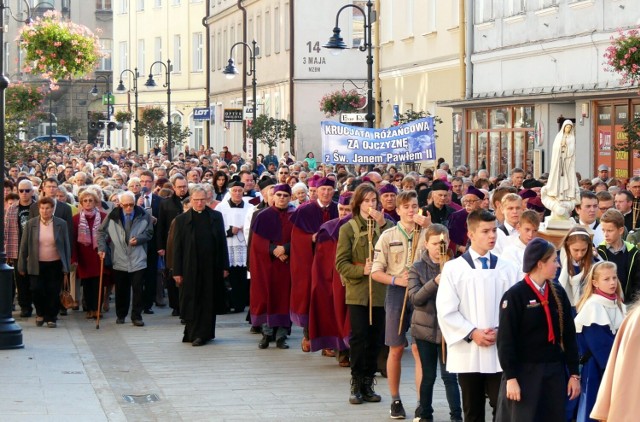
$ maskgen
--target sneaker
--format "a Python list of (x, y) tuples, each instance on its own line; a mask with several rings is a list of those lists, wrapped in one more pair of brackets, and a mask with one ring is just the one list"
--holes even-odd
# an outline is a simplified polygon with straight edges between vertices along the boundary
[(419, 403), (415, 410), (414, 417), (419, 419), (422, 412), (422, 408), (420, 404)]
[(405, 419), (406, 417), (406, 413), (401, 401), (402, 400), (396, 400), (392, 402), (390, 410), (390, 418), (395, 419)]

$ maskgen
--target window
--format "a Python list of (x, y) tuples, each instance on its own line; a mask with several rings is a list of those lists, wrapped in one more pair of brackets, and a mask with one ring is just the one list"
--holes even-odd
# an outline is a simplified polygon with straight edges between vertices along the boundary
[(137, 53), (137, 68), (144, 72), (146, 68), (145, 67), (145, 41), (144, 39), (140, 39), (138, 40)]
[(154, 5), (157, 9), (158, 8), (162, 7), (162, 0), (154, 0)]
[(507, 16), (511, 16), (523, 13), (524, 11), (524, 0), (509, 0), (507, 4)]
[(290, 48), (290, 29), (291, 31), (290, 24), (291, 26), (289, 11), (289, 3), (285, 3), (284, 6), (284, 30), (285, 39), (284, 41), (285, 45), (285, 49), (287, 52)]
[(230, 48), (230, 44), (228, 42), (228, 33), (227, 28), (224, 28), (223, 31), (223, 37), (222, 42), (223, 54), (226, 54), (227, 50), (228, 52)]
[(111, 0), (96, 0), (96, 10), (111, 10)]
[(197, 32), (192, 34), (192, 71), (197, 72), (202, 71), (203, 65), (203, 36), (201, 32)]
[(250, 42), (255, 39), (254, 34), (253, 17), (249, 17), (247, 26), (248, 25), (247, 29), (248, 33), (247, 38), (247, 42)]
[(272, 26), (271, 19), (271, 15), (269, 10), (265, 10), (265, 35), (263, 45), (264, 45), (265, 55), (270, 57), (271, 53), (271, 30)]
[(118, 13), (123, 14), (124, 14), (128, 13), (129, 7), (129, 0), (119, 0), (119, 4)]
[(274, 17), (273, 15), (274, 21), (273, 25), (274, 31), (274, 53), (278, 54), (279, 52), (280, 54), (280, 41), (281, 43), (280, 36), (280, 9), (277, 5), (275, 8), (274, 6)]
[(492, 0), (477, 0), (474, 2), (475, 8), (475, 23), (478, 24), (490, 21), (493, 19), (493, 15)]
[(526, 171), (533, 170), (533, 151), (535, 143), (534, 116), (534, 107), (529, 105), (522, 106), (504, 106), (492, 108), (472, 109), (467, 111), (467, 139), (469, 163), (472, 171), (484, 168), (488, 170), (491, 176), (495, 176), (500, 173), (508, 173), (512, 168), (519, 167)]
[(352, 14), (353, 25), (352, 29), (353, 33), (352, 38), (352, 47), (357, 49), (360, 45), (364, 45), (365, 39), (365, 33), (364, 29), (365, 21), (364, 15), (356, 8), (352, 8)]
[(217, 55), (218, 53), (217, 66), (218, 70), (222, 69), (226, 64), (226, 58), (224, 50), (223, 52), (222, 41), (221, 32), (219, 31), (218, 30), (217, 37), (218, 42), (217, 47)]
[(540, 7), (541, 9), (557, 6), (558, 2), (557, 0), (540, 0)]
[(460, 18), (460, 13), (459, 2), (455, 1), (450, 2), (452, 6), (451, 17), (451, 27), (455, 27), (454, 28), (459, 26)]
[[(217, 52), (213, 52), (210, 56), (210, 68), (213, 73), (216, 69), (217, 56)], [(211, 35), (210, 43), (211, 47), (215, 49), (215, 39), (216, 41), (215, 34), (214, 34)]]
[[(119, 44), (118, 48), (119, 52), (119, 70), (121, 71), (127, 69), (129, 65), (128, 54), (128, 45), (127, 41), (120, 41)], [(143, 71), (142, 69), (139, 70)]]
[(204, 125), (202, 120), (192, 120), (192, 144), (194, 148), (199, 148), (203, 144), (204, 136)]
[[(162, 61), (162, 38), (160, 37), (155, 37), (154, 40), (154, 61)], [(158, 64), (157, 64), (152, 71), (152, 73), (157, 74), (161, 73), (162, 69), (162, 65)]]
[[(437, 16), (436, 0), (427, 0), (427, 33), (432, 33), (437, 31), (436, 14)], [(410, 10), (411, 14), (409, 15), (413, 15), (413, 10)]]
[(393, 41), (393, 9), (390, 3), (389, 4), (385, 4), (384, 8), (385, 8), (384, 12), (380, 18), (381, 24), (381, 39), (382, 43), (391, 42)]
[(137, 0), (137, 11), (143, 11), (144, 9), (144, 0)]
[(101, 59), (98, 69), (102, 71), (108, 71), (112, 70), (112, 39), (105, 39), (101, 38), (100, 40), (101, 50), (102, 54), (103, 52), (103, 56)]
[[(242, 40), (243, 36), (243, 29), (242, 22), (238, 22), (237, 27), (237, 32), (238, 34), (237, 39)], [(243, 56), (244, 55), (235, 53), (235, 49), (234, 51), (234, 58), (236, 63), (238, 64), (242, 64), (243, 60)], [(237, 51), (239, 49), (237, 48), (236, 48)]]
[(256, 20), (256, 31), (255, 38), (250, 38), (248, 41), (255, 39), (258, 43), (259, 46), (262, 42), (263, 38), (262, 23), (262, 17), (261, 15), (257, 15)]
[(181, 72), (181, 34), (175, 34), (173, 38), (173, 72), (177, 73)]

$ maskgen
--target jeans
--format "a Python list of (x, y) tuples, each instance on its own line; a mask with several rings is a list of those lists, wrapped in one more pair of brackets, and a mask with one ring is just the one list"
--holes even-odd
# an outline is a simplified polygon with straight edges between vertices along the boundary
[(436, 378), (437, 363), (440, 362), (441, 373), (441, 377), (444, 383), (446, 395), (450, 410), (450, 415), (451, 419), (462, 419), (462, 413), (460, 395), (457, 378), (456, 374), (448, 372), (442, 358), (442, 346), (423, 340), (415, 339), (419, 354), (422, 367), (422, 380), (420, 386), (420, 405), (422, 409), (421, 418), (433, 419), (433, 413), (432, 401), (433, 393), (433, 389)]

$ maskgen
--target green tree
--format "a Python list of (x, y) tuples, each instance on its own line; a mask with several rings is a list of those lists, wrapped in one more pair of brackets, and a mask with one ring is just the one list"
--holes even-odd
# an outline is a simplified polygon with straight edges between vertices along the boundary
[[(407, 110), (407, 111), (399, 115), (398, 124), (400, 125), (431, 116), (430, 112), (421, 111)], [(437, 123), (442, 123), (442, 120), (438, 116), (434, 116), (434, 121)]]
[(270, 148), (275, 148), (278, 142), (290, 141), (293, 137), (297, 126), (284, 119), (276, 119), (263, 114), (255, 119), (250, 126), (247, 127), (247, 133), (251, 138), (256, 139)]
[(57, 129), (58, 133), (65, 134), (75, 137), (82, 133), (82, 126), (86, 127), (86, 123), (78, 118), (74, 117), (68, 118), (58, 118), (57, 123)]
[[(168, 132), (165, 119), (166, 113), (161, 107), (157, 107), (150, 106), (142, 110), (138, 125), (138, 135), (145, 137), (155, 146), (166, 144), (168, 137)], [(191, 130), (187, 127), (182, 127), (172, 123), (171, 136), (172, 134), (172, 146), (182, 145), (187, 138), (192, 134)]]

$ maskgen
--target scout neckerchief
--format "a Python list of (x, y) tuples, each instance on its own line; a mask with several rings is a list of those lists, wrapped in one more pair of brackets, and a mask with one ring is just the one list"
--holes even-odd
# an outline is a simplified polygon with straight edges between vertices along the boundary
[[(406, 260), (406, 266), (409, 267), (413, 264), (407, 261), (411, 260), (412, 245), (414, 238), (414, 234), (416, 231), (417, 225), (414, 225), (414, 229), (408, 234), (405, 230), (400, 222), (398, 222), (397, 226), (400, 232), (407, 240), (408, 244)], [(400, 254), (396, 258), (396, 264), (399, 264)]]
[(528, 274), (525, 277), (525, 281), (529, 286), (533, 290), (544, 309), (546, 315), (548, 331), (548, 341), (551, 343), (555, 343), (555, 338), (552, 321), (551, 314), (549, 306), (549, 291), (551, 287), (547, 281), (545, 281), (544, 287), (544, 294), (540, 294), (540, 288), (533, 282)]

